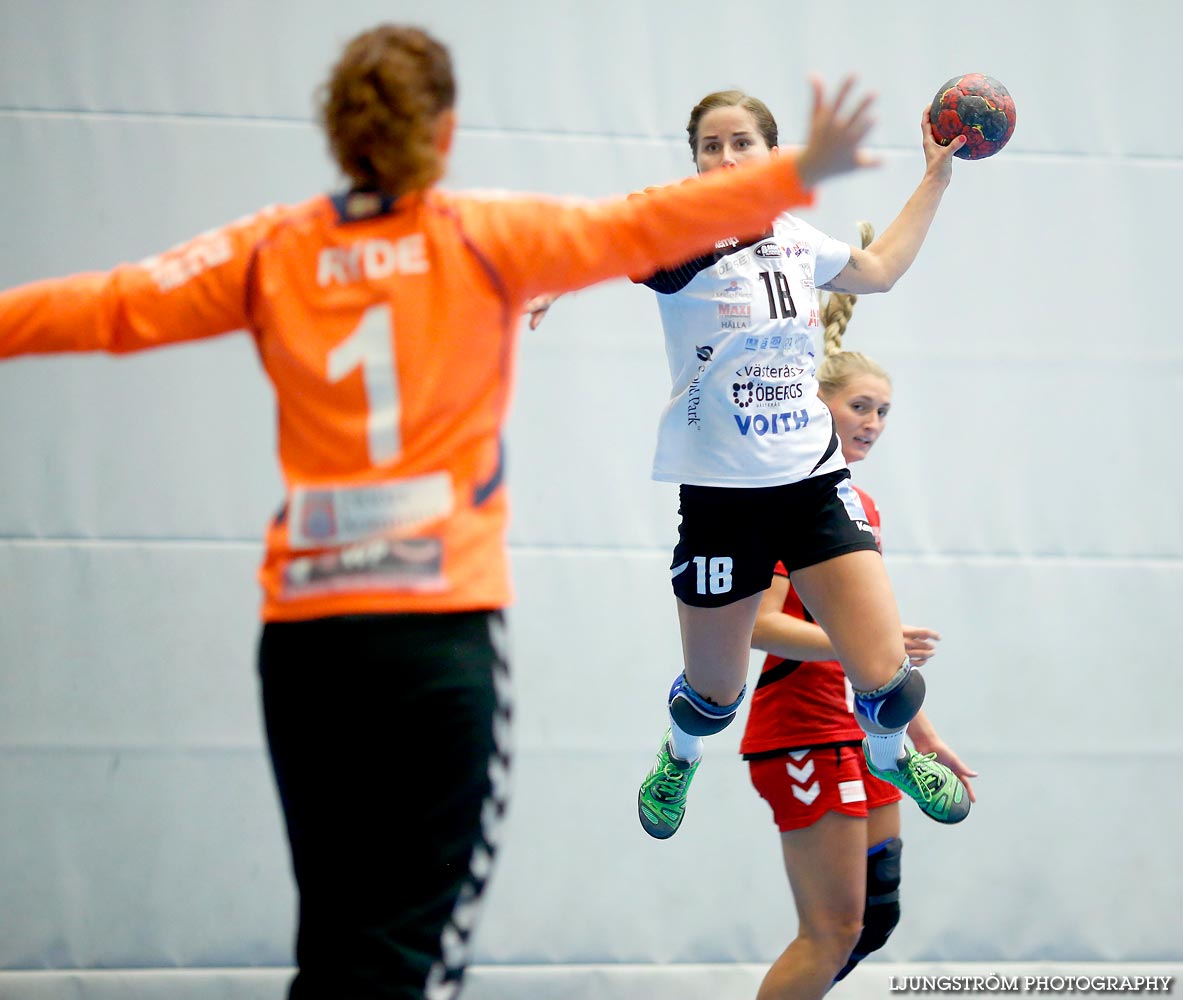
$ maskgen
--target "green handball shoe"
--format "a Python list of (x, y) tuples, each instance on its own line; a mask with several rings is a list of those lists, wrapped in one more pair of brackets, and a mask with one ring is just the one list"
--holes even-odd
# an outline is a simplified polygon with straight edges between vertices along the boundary
[(638, 814), (643, 829), (652, 837), (663, 840), (673, 836), (681, 824), (685, 811), (685, 805), (691, 781), (701, 759), (690, 763), (673, 756), (670, 746), (670, 731), (667, 730), (653, 767), (642, 783), (638, 795)]
[(907, 757), (901, 759), (898, 770), (878, 769), (871, 760), (864, 740), (863, 748), (869, 770), (876, 777), (895, 786), (916, 802), (924, 813), (938, 822), (952, 825), (961, 821), (969, 814), (971, 803), (964, 784), (948, 767), (936, 761), (935, 754), (921, 754), (906, 747)]

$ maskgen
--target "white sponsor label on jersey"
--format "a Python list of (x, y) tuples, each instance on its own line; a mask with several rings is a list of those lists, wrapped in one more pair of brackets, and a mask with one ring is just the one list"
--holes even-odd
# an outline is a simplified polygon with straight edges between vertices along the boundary
[(370, 484), (345, 486), (299, 487), (290, 493), (288, 512), (289, 543), (296, 549), (333, 547), (376, 537), (398, 537), (449, 514), (453, 508), (453, 490), (450, 476), (446, 471), (418, 477)]
[(304, 597), (319, 594), (377, 591), (439, 592), (447, 587), (442, 572), (442, 541), (434, 536), (399, 539), (377, 537), (295, 558), (288, 563), (284, 572), (283, 597), (288, 598)]

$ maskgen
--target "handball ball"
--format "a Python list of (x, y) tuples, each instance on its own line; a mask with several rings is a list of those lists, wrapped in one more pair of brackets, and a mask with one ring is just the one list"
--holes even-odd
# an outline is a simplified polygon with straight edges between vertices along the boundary
[(929, 116), (936, 141), (946, 146), (959, 135), (966, 136), (966, 142), (955, 154), (959, 158), (976, 159), (988, 157), (1002, 149), (1013, 135), (1016, 122), (1015, 104), (1008, 91), (999, 81), (980, 73), (971, 73), (950, 79), (939, 89), (932, 102)]

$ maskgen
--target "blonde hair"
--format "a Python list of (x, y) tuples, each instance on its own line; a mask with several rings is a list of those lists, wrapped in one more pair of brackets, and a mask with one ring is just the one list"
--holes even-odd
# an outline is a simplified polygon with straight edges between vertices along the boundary
[(392, 197), (429, 187), (443, 175), (446, 163), (435, 141), (440, 114), (454, 106), (456, 91), (450, 56), (445, 46), (418, 28), (386, 24), (363, 32), (349, 42), (319, 93), (320, 115), (335, 161), (357, 188), (378, 191)]
[[(861, 352), (844, 350), (841, 344), (858, 295), (834, 292), (828, 295), (823, 305), (821, 318), (824, 328), (824, 358), (817, 371), (820, 394), (824, 397), (840, 392), (854, 377), (866, 374), (877, 376), (890, 385), (890, 376), (877, 362)], [(861, 221), (857, 224), (860, 234), (862, 247), (866, 248), (874, 238), (874, 230), (869, 222)]]

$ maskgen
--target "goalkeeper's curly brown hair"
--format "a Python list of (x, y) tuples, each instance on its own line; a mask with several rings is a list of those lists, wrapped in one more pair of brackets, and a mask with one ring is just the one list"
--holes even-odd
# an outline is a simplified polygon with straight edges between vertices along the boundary
[(433, 185), (445, 172), (445, 156), (436, 143), (441, 113), (455, 107), (456, 87), (449, 50), (419, 28), (385, 24), (366, 31), (349, 42), (318, 95), (320, 116), (335, 160), (356, 188), (377, 191), (394, 198)]

